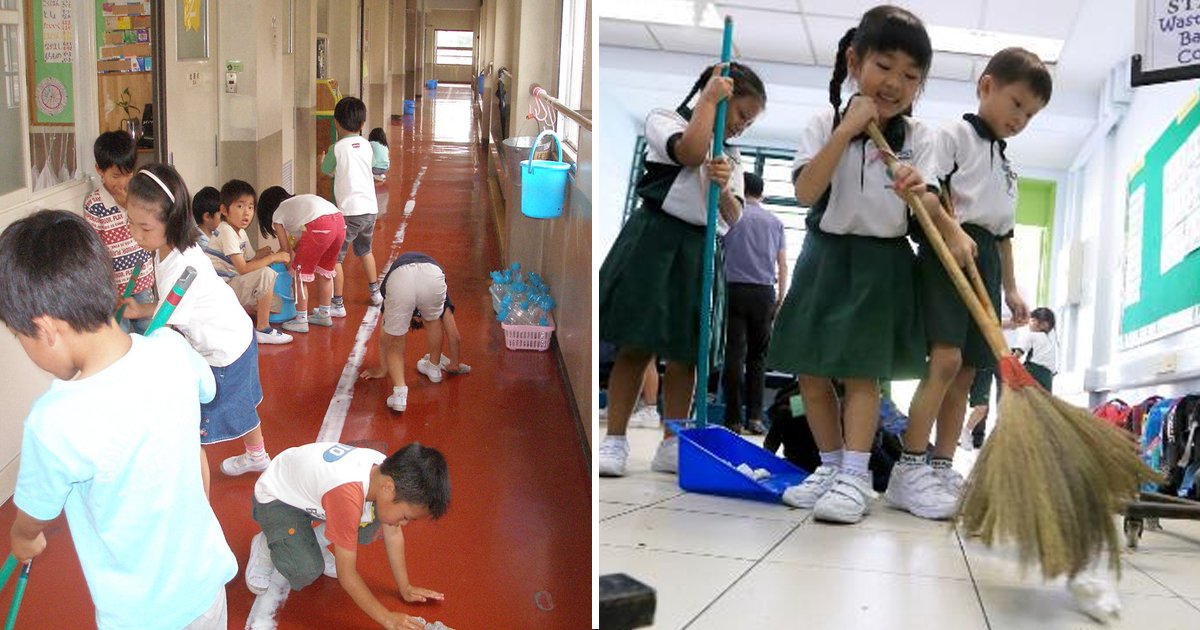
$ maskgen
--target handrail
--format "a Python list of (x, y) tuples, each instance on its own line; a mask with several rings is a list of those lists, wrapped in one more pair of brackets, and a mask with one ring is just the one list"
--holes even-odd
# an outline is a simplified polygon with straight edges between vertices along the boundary
[(530, 85), (530, 95), (542, 98), (550, 104), (556, 110), (568, 118), (574, 121), (590, 132), (592, 129), (592, 124), (590, 120), (549, 94), (539, 85), (535, 83)]

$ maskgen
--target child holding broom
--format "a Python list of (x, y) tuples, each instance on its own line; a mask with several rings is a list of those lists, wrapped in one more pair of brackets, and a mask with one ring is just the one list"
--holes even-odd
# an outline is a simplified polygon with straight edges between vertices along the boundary
[[(705, 69), (676, 111), (657, 109), (649, 114), (644, 128), (647, 140), (646, 171), (637, 186), (641, 204), (622, 229), (600, 270), (600, 338), (621, 347), (609, 378), (609, 407), (607, 433), (599, 448), (599, 475), (624, 476), (629, 447), (625, 434), (646, 367), (654, 355), (667, 361), (663, 388), (665, 418), (679, 420), (689, 417), (699, 346), (700, 285), (706, 263), (704, 253), (707, 218), (706, 202), (710, 181), (720, 185), (718, 234), (725, 234), (741, 215), (743, 177), (736, 149), (727, 148), (727, 157), (708, 159), (718, 102), (729, 99), (725, 123), (726, 139), (736, 137), (750, 125), (766, 105), (766, 90), (760, 78), (749, 68), (736, 62), (729, 64), (729, 77), (720, 77), (721, 63)], [(664, 425), (664, 436), (651, 465), (653, 470), (675, 474), (678, 466), (678, 441)], [(724, 304), (720, 247), (716, 254), (715, 305)], [(712, 331), (723, 331), (720, 313), (714, 313)], [(721, 341), (714, 336), (715, 348)]]
[[(846, 523), (860, 522), (874, 497), (868, 463), (876, 431), (880, 401), (879, 380), (917, 376), (924, 368), (925, 346), (915, 302), (914, 257), (907, 240), (908, 222), (906, 203), (894, 195), (918, 188), (962, 264), (972, 257), (972, 243), (956, 222), (940, 211), (935, 195), (926, 192), (925, 176), (935, 174), (934, 130), (908, 117), (933, 57), (929, 38), (921, 21), (905, 9), (882, 5), (865, 13), (858, 27), (849, 30), (840, 41), (830, 91), (831, 108), (813, 118), (802, 131), (793, 169), (796, 196), (801, 205), (810, 206), (806, 237), (789, 292), (777, 317), (767, 363), (798, 374), (802, 394), (822, 464), (803, 483), (786, 490), (782, 499), (793, 507), (812, 508), (817, 519)], [(861, 134), (872, 121), (882, 127), (892, 148), (914, 165), (900, 165), (891, 177), (877, 147)], [(842, 110), (841, 86), (848, 75), (860, 90)], [(845, 383), (842, 426), (832, 381), (835, 377)]]
[[(1011, 238), (1014, 228), (1017, 196), (1016, 177), (1005, 154), (1005, 139), (1017, 135), (1050, 100), (1053, 80), (1043, 63), (1035, 54), (1016, 47), (1001, 50), (991, 58), (977, 82), (978, 114), (967, 114), (944, 130), (937, 146), (937, 160), (944, 198), (952, 200), (948, 207), (978, 248), (977, 264), (997, 321), (1001, 284), (1012, 319), (1020, 323), (1029, 311), (1017, 289), (1013, 268)], [(949, 519), (955, 512), (965, 479), (951, 467), (961, 429), (968, 395), (977, 369), (993, 370), (997, 360), (961, 300), (928, 241), (918, 231), (917, 280), (929, 352), (928, 369), (910, 405), (903, 455), (890, 480), (886, 496), (893, 505), (925, 519)], [(931, 463), (926, 463), (925, 454), (935, 416), (938, 427)]]

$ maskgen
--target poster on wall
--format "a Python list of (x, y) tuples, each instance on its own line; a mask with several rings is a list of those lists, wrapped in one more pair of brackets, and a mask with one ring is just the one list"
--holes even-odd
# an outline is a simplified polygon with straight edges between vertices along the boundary
[(1129, 348), (1200, 325), (1200, 105), (1200, 93), (1195, 93), (1128, 174), (1127, 187), (1121, 313), (1119, 330), (1121, 348)]
[(1131, 84), (1135, 86), (1190, 79), (1200, 77), (1200, 3), (1193, 0), (1138, 0), (1136, 12), (1135, 41), (1135, 53), (1132, 58)]
[(28, 109), (31, 126), (74, 125), (73, 93), (74, 85), (73, 63), (75, 59), (74, 38), (73, 0), (27, 0), (25, 7), (32, 19), (27, 22), (26, 35), (33, 45), (27, 50), (26, 59), (32, 70), (26, 74), (27, 89), (35, 106)]
[(177, 0), (177, 16), (178, 60), (204, 60), (209, 58), (208, 43), (208, 0)]
[(47, 63), (72, 63), (74, 59), (73, 34), (71, 0), (43, 0), (42, 15), (42, 62)]

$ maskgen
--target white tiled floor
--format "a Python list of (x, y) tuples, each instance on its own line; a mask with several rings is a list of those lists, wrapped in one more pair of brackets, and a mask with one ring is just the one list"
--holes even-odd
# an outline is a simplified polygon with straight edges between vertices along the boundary
[[(675, 477), (649, 471), (649, 462), (662, 433), (653, 429), (630, 429), (631, 451), (627, 477), (600, 480), (600, 574), (623, 572), (657, 589), (656, 629), (819, 629), (935, 627), (958, 630), (1092, 629), (1101, 627), (1076, 610), (1062, 579), (1045, 584), (1038, 575), (1021, 575), (1012, 554), (963, 539), (948, 524), (922, 520), (890, 508), (880, 499), (862, 524), (836, 527), (811, 521), (809, 512), (776, 505), (682, 492)], [(1137, 551), (1124, 554), (1120, 590), (1123, 606), (1122, 617), (1107, 628), (1169, 630), (1200, 629), (1200, 521), (1163, 521), (1164, 532), (1146, 531)], [(955, 467), (968, 468), (975, 453), (962, 453)]]

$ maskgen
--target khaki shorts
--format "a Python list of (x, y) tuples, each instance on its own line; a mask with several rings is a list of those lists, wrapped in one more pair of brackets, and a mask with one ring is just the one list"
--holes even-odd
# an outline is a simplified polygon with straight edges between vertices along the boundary
[(183, 630), (226, 630), (228, 626), (227, 617), (228, 617), (226, 592), (224, 584), (220, 588), (209, 609), (186, 626)]
[(229, 279), (229, 286), (234, 290), (240, 304), (247, 308), (256, 308), (259, 299), (264, 295), (272, 295), (278, 273), (269, 267), (263, 267), (244, 274), (239, 275)]
[(383, 332), (393, 336), (402, 336), (408, 332), (414, 311), (419, 310), (424, 321), (432, 321), (440, 319), (443, 313), (447, 289), (443, 270), (436, 265), (429, 263), (413, 263), (394, 269), (389, 275), (384, 289), (385, 297), (383, 308)]

